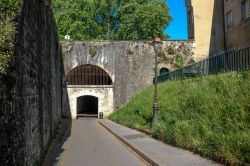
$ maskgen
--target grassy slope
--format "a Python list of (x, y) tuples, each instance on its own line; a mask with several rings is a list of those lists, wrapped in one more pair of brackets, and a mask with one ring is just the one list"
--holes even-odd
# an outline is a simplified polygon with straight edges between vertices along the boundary
[(155, 137), (170, 144), (183, 148), (191, 150), (229, 165), (244, 165), (250, 162), (250, 71), (238, 74), (234, 73), (224, 74), (193, 79), (182, 81), (175, 81), (163, 83), (159, 85), (159, 123), (150, 128), (150, 123), (152, 114), (153, 86), (147, 88), (138, 95), (132, 99), (129, 103), (109, 117), (112, 120), (129, 127), (143, 129), (149, 129), (151, 134)]

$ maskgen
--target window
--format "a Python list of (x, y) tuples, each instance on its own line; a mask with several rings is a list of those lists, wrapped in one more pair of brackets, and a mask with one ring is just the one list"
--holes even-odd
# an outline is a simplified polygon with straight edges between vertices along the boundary
[(231, 28), (233, 25), (233, 15), (232, 10), (226, 13), (226, 23), (227, 29)]
[(241, 7), (241, 11), (242, 21), (244, 21), (248, 19), (249, 17), (249, 0), (244, 0), (243, 2), (242, 0)]

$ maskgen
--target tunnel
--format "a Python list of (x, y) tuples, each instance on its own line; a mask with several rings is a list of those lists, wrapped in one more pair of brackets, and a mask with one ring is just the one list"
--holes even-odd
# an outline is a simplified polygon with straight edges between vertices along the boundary
[(82, 96), (77, 98), (77, 117), (98, 117), (98, 99), (97, 97), (86, 95), (88, 96)]
[(161, 75), (165, 74), (169, 72), (169, 69), (165, 68), (161, 68), (159, 72), (160, 76)]

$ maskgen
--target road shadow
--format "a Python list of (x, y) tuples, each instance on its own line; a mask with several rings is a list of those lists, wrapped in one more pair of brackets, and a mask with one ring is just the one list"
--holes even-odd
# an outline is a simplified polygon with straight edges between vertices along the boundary
[[(66, 150), (64, 149), (63, 148), (63, 144), (68, 140), (71, 135), (72, 121), (68, 94), (64, 68), (63, 58), (61, 58), (61, 68), (60, 66), (61, 74), (61, 120), (56, 130), (56, 134), (54, 138), (51, 142), (49, 149), (48, 149), (44, 160), (43, 161), (42, 166), (47, 166), (58, 165), (61, 154)], [(60, 48), (61, 55), (62, 55), (61, 46)]]
[[(61, 68), (62, 78), (62, 96), (61, 94), (62, 100), (62, 121), (67, 123), (66, 124), (65, 128), (66, 127), (59, 139), (55, 150), (54, 160), (53, 161), (50, 165), (59, 165), (60, 161), (60, 157), (61, 158), (63, 153), (65, 150), (63, 146), (65, 142), (67, 142), (70, 136), (71, 136), (72, 122), (72, 117), (70, 109), (69, 98), (69, 96), (67, 88), (67, 82), (66, 82), (64, 66), (63, 60), (62, 59), (62, 64), (63, 64)], [(62, 55), (62, 50), (61, 53)]]

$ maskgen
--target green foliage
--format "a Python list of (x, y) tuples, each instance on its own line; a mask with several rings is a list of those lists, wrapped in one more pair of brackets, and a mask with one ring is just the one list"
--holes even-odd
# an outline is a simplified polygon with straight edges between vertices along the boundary
[(183, 67), (183, 66), (185, 62), (183, 56), (184, 55), (178, 54), (177, 54), (175, 58), (175, 62), (176, 68), (180, 68)]
[(90, 54), (93, 58), (96, 54), (97, 50), (96, 51), (96, 46), (92, 46), (89, 51)]
[(168, 37), (163, 31), (168, 25), (171, 19), (168, 8), (164, 1), (158, 0), (85, 0), (53, 0), (53, 7), (60, 37), (62, 40), (65, 35), (70, 35), (73, 40), (126, 40), (153, 39), (156, 35), (162, 38), (166, 38)]
[(246, 165), (250, 163), (250, 86), (250, 71), (244, 71), (246, 72), (223, 74), (179, 81), (174, 81), (163, 83), (159, 85), (159, 123), (150, 127), (152, 114), (153, 88), (152, 86), (144, 90), (118, 111), (112, 114), (109, 118), (121, 124), (134, 128), (140, 128), (150, 130), (151, 135), (161, 140), (179, 147), (194, 151), (208, 157), (229, 165)]
[(15, 19), (17, 13), (19, 2), (18, 0), (1, 0), (0, 3), (0, 73), (5, 73), (7, 67), (11, 56), (13, 53), (13, 43), (15, 31), (15, 24), (13, 20)]

